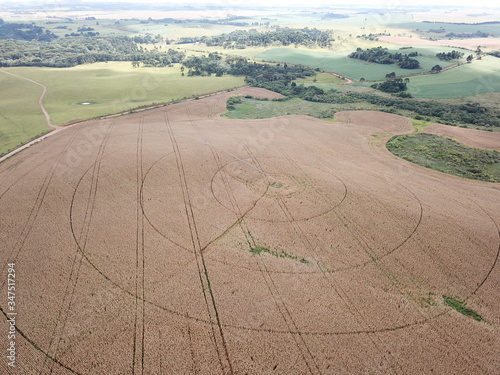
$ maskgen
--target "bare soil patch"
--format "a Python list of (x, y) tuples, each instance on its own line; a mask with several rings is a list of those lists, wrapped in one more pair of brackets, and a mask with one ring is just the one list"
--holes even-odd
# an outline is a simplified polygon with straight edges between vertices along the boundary
[[(300, 115), (258, 120), (233, 120), (219, 117), (230, 95), (271, 95), (263, 91), (247, 88), (117, 118), (96, 120), (70, 127), (0, 163), (0, 263), (15, 262), (20, 302), (17, 342), (19, 355), (15, 372), (0, 362), (0, 373), (107, 374), (266, 374), (389, 374), (458, 373), (493, 374), (499, 366), (500, 335), (499, 266), (500, 191), (497, 184), (466, 180), (419, 167), (391, 155), (384, 142), (393, 135), (413, 131), (407, 118), (385, 113), (365, 111), (337, 113), (335, 124)], [(482, 323), (463, 315), (443, 303), (442, 294), (460, 299), (485, 319)], [(7, 333), (8, 322), (2, 319), (0, 329)], [(6, 313), (7, 301), (0, 298), (0, 307)]]

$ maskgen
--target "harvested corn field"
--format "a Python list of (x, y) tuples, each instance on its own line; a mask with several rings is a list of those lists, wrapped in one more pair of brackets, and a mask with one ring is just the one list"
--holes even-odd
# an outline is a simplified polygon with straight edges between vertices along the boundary
[[(409, 120), (392, 114), (365, 111), (337, 113), (334, 124), (300, 115), (258, 120), (233, 120), (219, 117), (231, 95), (271, 96), (271, 92), (248, 88), (126, 116), (91, 121), (65, 129), (0, 164), (1, 264), (15, 263), (18, 304), (15, 369), (1, 362), (1, 374), (336, 374), (494, 374), (500, 366), (499, 266), (500, 188), (498, 184), (467, 180), (422, 168), (393, 156), (384, 146), (390, 136), (412, 132)], [(442, 296), (454, 297), (483, 318), (480, 322), (446, 305)], [(0, 305), (7, 318), (8, 306), (5, 297)], [(0, 329), (9, 331), (8, 320), (3, 318)]]

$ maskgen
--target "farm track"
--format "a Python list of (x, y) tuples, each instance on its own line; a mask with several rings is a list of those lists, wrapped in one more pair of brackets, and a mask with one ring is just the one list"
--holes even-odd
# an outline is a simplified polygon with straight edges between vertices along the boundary
[(191, 240), (194, 252), (202, 290), (210, 322), (215, 319), (218, 329), (218, 333), (213, 325), (211, 325), (212, 331), (212, 336), (222, 373), (233, 374), (233, 370), (227, 347), (221, 322), (215, 299), (211, 285), (207, 266), (204, 257), (197, 227), (186, 178), (186, 174), (177, 141), (174, 134), (166, 112), (165, 113), (165, 124), (167, 127), (176, 158), (176, 162), (180, 181), (182, 188), (182, 192), (186, 215), (188, 219), (190, 234), (191, 232)]
[[(85, 251), (94, 208), (95, 206), (95, 201), (98, 189), (98, 182), (101, 165), (104, 153), (113, 125), (114, 124), (110, 124), (106, 135), (98, 150), (95, 162), (92, 169), (91, 186), (87, 200), (84, 222), (82, 229), (79, 235), (79, 239), (78, 243), (82, 244), (81, 247), (81, 252), (75, 251), (70, 274), (66, 286), (63, 299), (59, 309), (57, 318), (49, 345), (48, 353), (54, 358), (58, 358), (60, 349), (61, 339), (64, 335), (68, 318), (71, 311), (73, 302), (75, 299), (75, 293), (76, 287), (79, 281), (80, 273), (83, 261), (82, 255)], [(53, 371), (55, 362), (46, 358), (46, 364), (49, 363), (50, 375)]]
[(144, 216), (142, 210), (142, 188), (144, 180), (143, 165), (143, 137), (144, 119), (140, 118), (139, 130), (137, 140), (137, 180), (136, 184), (137, 190), (137, 196), (136, 219), (137, 223), (136, 240), (136, 263), (135, 286), (135, 306), (134, 329), (133, 360), (132, 362), (133, 374), (144, 374), (144, 365), (145, 325), (146, 321), (145, 316), (145, 249)]
[(44, 115), (46, 122), (47, 126), (48, 126), (54, 129), (55, 129), (59, 128), (51, 122), (51, 119), (49, 114), (45, 108), (43, 104), (43, 101), (45, 97), (47, 91), (47, 87), (44, 85), (38, 82), (28, 78), (0, 69), (0, 72), (28, 81), (42, 87), (42, 93), (39, 98), (38, 103), (39, 106)]
[[(499, 307), (495, 294), (499, 278), (500, 222), (497, 185), (451, 177), (398, 160), (383, 147), (386, 137), (411, 131), (406, 119), (393, 115), (364, 111), (339, 113), (335, 125), (301, 116), (287, 116), (277, 120), (232, 120), (219, 117), (229, 93), (118, 118), (87, 123), (101, 129), (102, 135), (88, 154), (61, 174), (61, 166), (74, 149), (81, 149), (83, 127), (73, 127), (47, 140), (44, 144), (16, 156), (1, 164), (0, 214), (12, 215), (0, 232), (1, 258), (5, 263), (14, 256), (23, 279), (24, 317), (18, 326), (18, 344), (24, 348), (18, 363), (25, 374), (58, 374), (235, 373), (372, 373), (377, 374), (464, 373), (491, 374), (497, 366)], [(478, 323), (443, 305), (440, 295), (458, 296), (486, 319)], [(43, 290), (51, 302), (45, 305), (32, 290)], [(270, 95), (265, 90), (243, 89), (241, 94)], [(0, 308), (6, 317), (5, 304), (0, 301)], [(259, 248), (269, 252), (252, 253)]]
[[(313, 374), (317, 373), (321, 374), (321, 372), (295, 321), (281, 295), (265, 263), (260, 259), (254, 259), (257, 266), (277, 309), (288, 327), (289, 333), (292, 337), (300, 353), (303, 360), (307, 367), (309, 373)], [(245, 220), (244, 216), (232, 189), (231, 190), (229, 179), (226, 173), (222, 171), (222, 177), (225, 189), (230, 198), (231, 205), (233, 209), (237, 210), (239, 221), (239, 227), (250, 248), (257, 245), (251, 235), (250, 229)], [(216, 162), (219, 171), (222, 170), (223, 166), (217, 151), (211, 148), (212, 154)], [(265, 171), (254, 156), (249, 152), (247, 147), (242, 145), (248, 153), (250, 158), (260, 171)], [(192, 125), (208, 144), (208, 141), (192, 119), (188, 111), (188, 116)], [(265, 175), (268, 179), (268, 186), (270, 185), (269, 176)], [(212, 109), (209, 109), (209, 119)], [(297, 332), (295, 335), (291, 332)], [(214, 104), (218, 105), (218, 101)]]

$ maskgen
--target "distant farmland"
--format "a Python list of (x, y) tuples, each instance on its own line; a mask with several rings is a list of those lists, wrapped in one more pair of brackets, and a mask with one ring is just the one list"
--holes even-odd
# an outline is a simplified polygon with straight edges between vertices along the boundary
[[(54, 123), (60, 125), (72, 121), (86, 119), (93, 117), (135, 108), (139, 106), (175, 100), (243, 85), (243, 77), (226, 76), (222, 77), (181, 77), (180, 65), (176, 65), (172, 68), (132, 68), (131, 62), (112, 62), (81, 65), (71, 68), (9, 68), (8, 71), (28, 77), (46, 85), (48, 89), (45, 105), (47, 109), (51, 114)], [(81, 105), (81, 103), (92, 103), (88, 105)]]
[[(132, 68), (131, 62), (111, 62), (76, 66), (72, 68), (40, 68), (36, 67), (4, 68), (5, 71), (29, 78), (47, 86), (47, 93), (43, 103), (55, 125), (63, 125), (69, 122), (87, 119), (128, 110), (154, 103), (162, 103), (240, 86), (244, 85), (244, 78), (231, 76), (217, 77), (182, 77), (179, 64), (169, 68)], [(33, 83), (0, 72), (0, 82), (3, 88), (0, 94), (0, 154), (49, 130), (38, 104), (42, 88)]]
[(376, 80), (383, 79), (387, 73), (395, 72), (398, 75), (405, 75), (422, 72), (429, 72), (434, 65), (438, 64), (444, 67), (452, 65), (458, 61), (442, 61), (435, 57), (436, 53), (441, 52), (448, 52), (456, 49), (448, 47), (431, 46), (429, 47), (423, 47), (403, 49), (390, 49), (391, 52), (409, 53), (417, 51), (423, 55), (415, 58), (421, 63), (422, 69), (402, 69), (394, 65), (390, 65), (370, 63), (347, 57), (351, 51), (341, 52), (322, 52), (310, 51), (288, 48), (274, 48), (262, 53), (258, 54), (255, 58), (268, 61), (275, 61), (306, 65), (319, 68), (338, 73), (351, 79), (358, 80), (363, 77), (367, 80)]
[(500, 91), (500, 72), (498, 68), (500, 64), (500, 59), (490, 56), (486, 56), (479, 60), (474, 60), (471, 64), (467, 64), (436, 74), (415, 77), (411, 77), (411, 81), (408, 86), (408, 90), (414, 97), (425, 98), (456, 98), (476, 95), (489, 92)]

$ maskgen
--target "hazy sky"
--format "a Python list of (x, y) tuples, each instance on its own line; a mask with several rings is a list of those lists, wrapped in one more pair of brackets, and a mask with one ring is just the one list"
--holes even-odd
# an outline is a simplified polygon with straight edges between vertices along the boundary
[(451, 8), (459, 6), (469, 6), (480, 8), (499, 8), (495, 1), (489, 0), (387, 0), (339, 0), (335, 1), (319, 0), (255, 0), (251, 1), (245, 0), (180, 0), (175, 1), (163, 0), (67, 0), (50, 0), (46, 1), (40, 0), (0, 0), (0, 3), (9, 3), (9, 4), (34, 2), (41, 3), (80, 3), (91, 2), (95, 3), (116, 2), (125, 2), (138, 4), (145, 3), (179, 4), (183, 5), (194, 4), (215, 4), (235, 6), (241, 5), (248, 6), (254, 4), (262, 4), (270, 6), (283, 6), (304, 4), (305, 6), (312, 7), (322, 5), (335, 6), (335, 4), (344, 4), (353, 6), (364, 5), (372, 7), (389, 8), (397, 8), (401, 6), (415, 6), (424, 5), (447, 6)]

